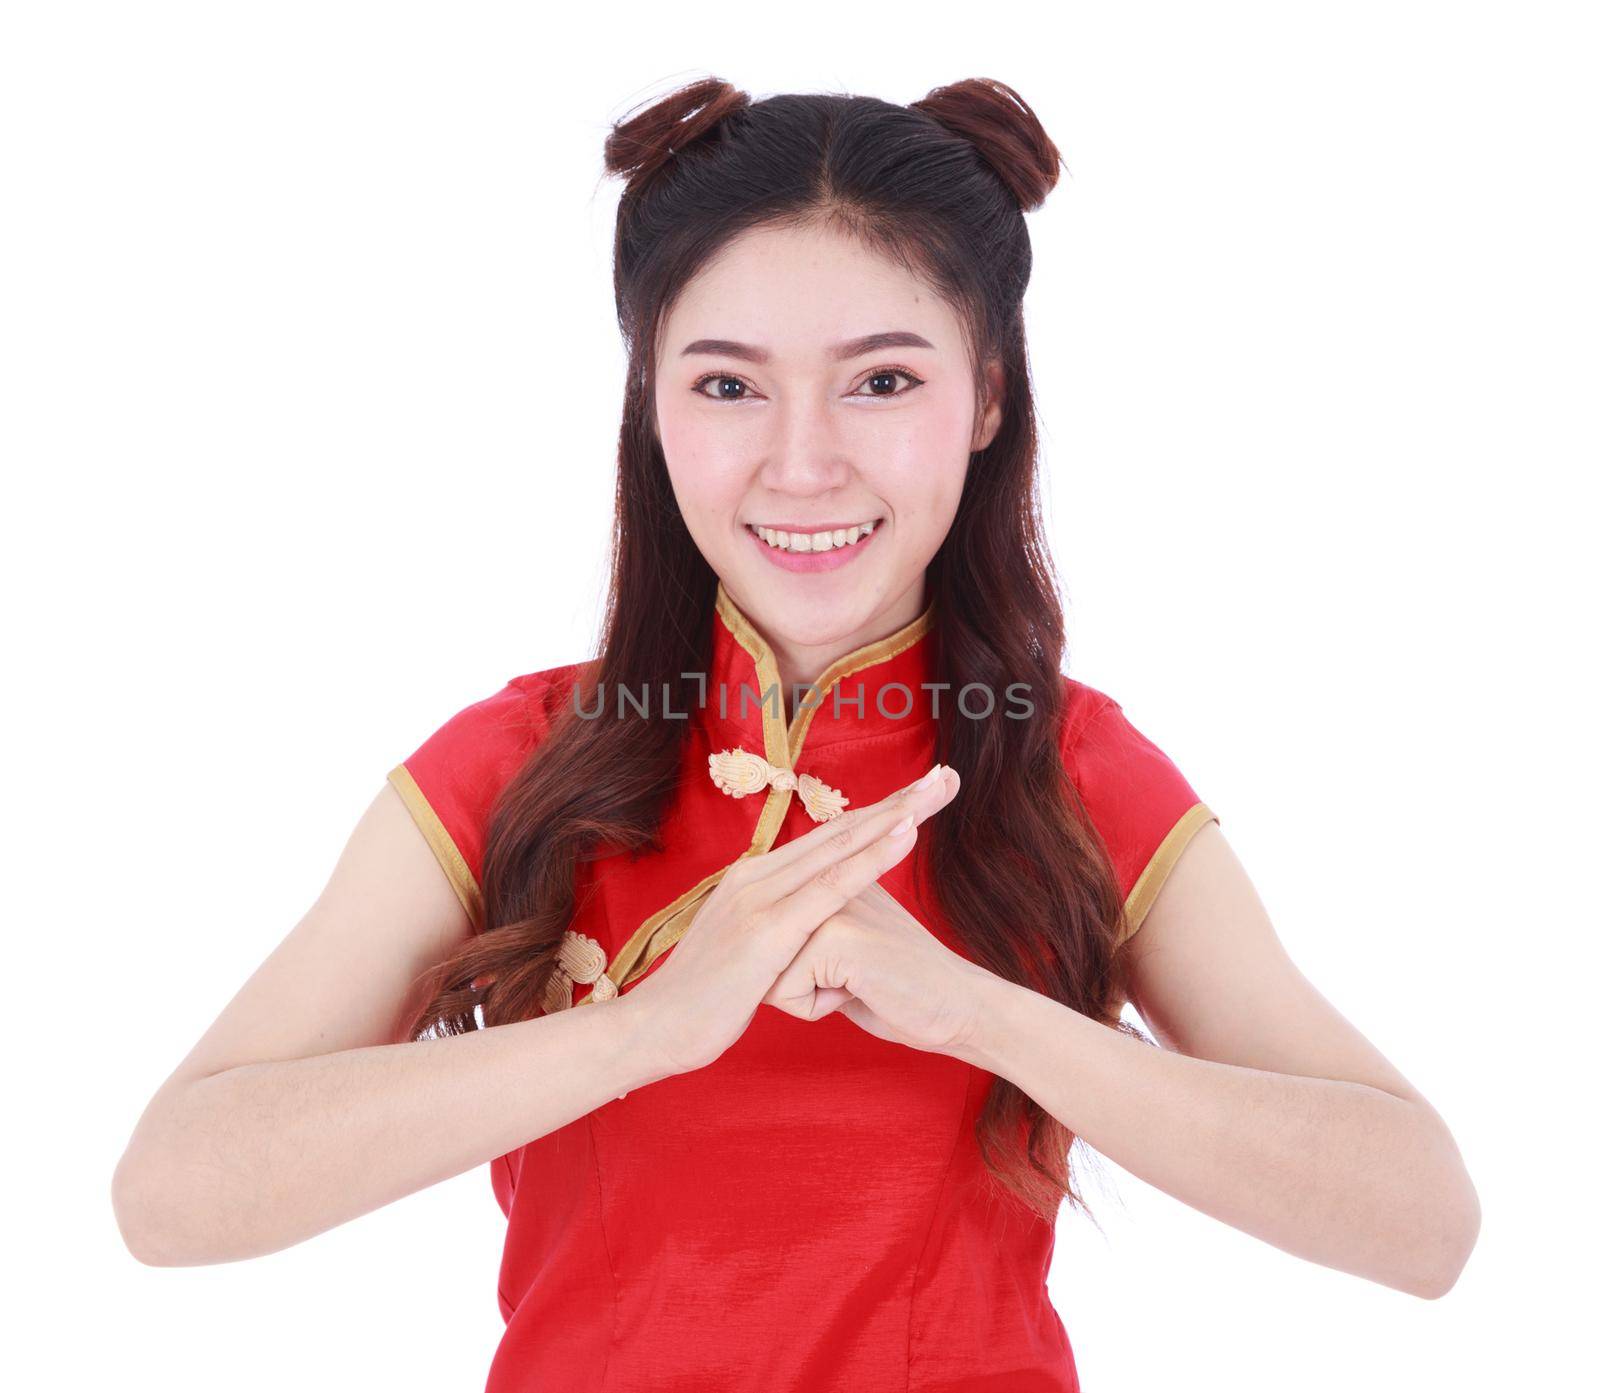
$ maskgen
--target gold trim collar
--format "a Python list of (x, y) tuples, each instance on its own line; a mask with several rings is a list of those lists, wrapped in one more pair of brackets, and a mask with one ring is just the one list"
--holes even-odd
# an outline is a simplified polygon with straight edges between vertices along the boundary
[[(934, 677), (936, 634), (935, 603), (932, 599), (917, 617), (885, 637), (861, 645), (831, 662), (802, 697), (791, 720), (788, 713), (788, 693), (781, 688), (776, 659), (769, 644), (718, 581), (715, 608), (728, 632), (754, 665), (756, 691), (751, 693), (752, 716), (759, 711), (764, 758), (774, 767), (792, 770), (818, 712), (825, 712), (823, 727), (839, 723), (843, 736), (864, 733), (880, 725), (894, 729), (928, 717), (929, 695), (918, 686)], [(832, 722), (834, 686), (850, 676), (863, 676), (860, 717), (847, 723)], [(714, 636), (713, 680), (728, 683), (726, 720), (739, 724), (739, 676), (730, 677), (722, 634)], [(902, 716), (881, 715), (878, 706), (879, 689), (897, 682), (907, 686), (909, 707)], [(857, 695), (841, 691), (837, 709), (854, 712)], [(913, 656), (891, 670), (885, 665), (907, 652)], [(708, 707), (718, 710), (718, 694), (708, 693)], [(769, 690), (775, 693), (776, 700), (760, 700)]]

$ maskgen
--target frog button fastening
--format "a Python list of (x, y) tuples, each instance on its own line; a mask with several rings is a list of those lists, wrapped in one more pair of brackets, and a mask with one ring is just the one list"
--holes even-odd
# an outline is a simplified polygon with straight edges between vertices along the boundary
[(708, 758), (711, 778), (719, 789), (736, 798), (763, 791), (768, 788), (798, 791), (803, 807), (814, 821), (823, 822), (838, 816), (850, 801), (843, 794), (810, 774), (797, 774), (792, 770), (775, 766), (759, 755), (741, 748), (711, 754)]
[(573, 930), (566, 930), (558, 949), (555, 964), (545, 986), (542, 1005), (547, 1014), (571, 1007), (573, 983), (594, 984), (590, 998), (596, 1001), (605, 1001), (618, 996), (616, 984), (605, 975), (606, 957), (604, 949), (596, 939)]

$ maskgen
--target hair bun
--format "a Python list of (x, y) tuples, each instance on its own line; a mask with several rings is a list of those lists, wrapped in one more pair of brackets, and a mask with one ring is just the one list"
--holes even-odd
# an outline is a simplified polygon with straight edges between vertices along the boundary
[(970, 141), (1015, 197), (1025, 213), (1038, 207), (1058, 182), (1063, 158), (1029, 105), (1011, 86), (991, 78), (971, 78), (933, 89), (923, 98), (909, 104), (911, 109), (922, 111), (956, 134)]
[(626, 177), (630, 189), (641, 185), (678, 153), (711, 129), (726, 116), (750, 104), (749, 94), (720, 79), (710, 76), (677, 89), (614, 125), (604, 144), (605, 172)]

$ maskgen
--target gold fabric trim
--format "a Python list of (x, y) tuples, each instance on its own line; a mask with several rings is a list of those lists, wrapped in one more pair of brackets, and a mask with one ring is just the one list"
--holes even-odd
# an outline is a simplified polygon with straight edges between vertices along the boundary
[[(1196, 832), (1208, 821), (1220, 822), (1220, 818), (1201, 801), (1189, 808), (1167, 833), (1130, 891), (1125, 903), (1126, 926), (1117, 943), (1118, 947), (1127, 942), (1142, 924), (1173, 866)], [(1105, 1021), (1114, 1025), (1120, 1018), (1123, 1007), (1129, 1002), (1127, 996), (1119, 996), (1107, 1004)]]
[(821, 708), (835, 683), (855, 672), (888, 660), (911, 647), (929, 632), (933, 625), (934, 602), (930, 602), (920, 615), (895, 633), (843, 656), (830, 665), (816, 681), (815, 703), (801, 708), (788, 732), (789, 757), (791, 767), (798, 758), (815, 711)]
[[(797, 712), (792, 723), (786, 721), (786, 704), (774, 654), (765, 639), (731, 599), (719, 579), (715, 607), (736, 640), (754, 660), (760, 694), (776, 687), (778, 713), (765, 700), (761, 704), (765, 757), (776, 768), (793, 771), (815, 711), (823, 704), (836, 681), (893, 657), (923, 638), (933, 626), (935, 605), (932, 599), (919, 616), (893, 633), (841, 656), (826, 668), (807, 695), (815, 700)], [(646, 920), (613, 957), (607, 974), (620, 990), (646, 972), (655, 960), (679, 941), (704, 902), (729, 867), (715, 871)], [(736, 861), (766, 853), (774, 843), (795, 789), (771, 787), (748, 848)], [(581, 1006), (596, 998), (592, 992), (574, 1005)]]
[(613, 955), (607, 973), (619, 987), (626, 981), (637, 975), (632, 970), (641, 957), (652, 934), (670, 918), (710, 889), (726, 871), (724, 867), (703, 878), (699, 883), (647, 918), (622, 947)]
[(401, 763), (388, 772), (387, 779), (397, 790), (414, 821), (423, 834), (475, 928), (480, 928), (483, 921), (481, 891), (473, 874), (449, 833), (408, 769)]
[(1221, 819), (1203, 802), (1197, 802), (1182, 815), (1165, 836), (1136, 880), (1127, 897), (1125, 904), (1126, 927), (1119, 944), (1132, 937), (1141, 925), (1171, 870), (1192, 837), (1205, 822)]

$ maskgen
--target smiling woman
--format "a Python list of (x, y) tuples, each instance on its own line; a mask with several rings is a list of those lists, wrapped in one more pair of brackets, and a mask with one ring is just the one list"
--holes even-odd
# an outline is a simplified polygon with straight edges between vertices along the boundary
[[(968, 79), (905, 106), (843, 94), (749, 97), (711, 78), (679, 90), (617, 126), (606, 143), (607, 168), (627, 179), (616, 216), (615, 295), (628, 350), (609, 605), (596, 658), (524, 674), (451, 716), (395, 767), (314, 910), (157, 1095), (119, 1170), (116, 1202), (130, 1246), (151, 1262), (207, 1261), (271, 1250), (484, 1161), (508, 1223), (498, 1293), (506, 1330), (488, 1374), (491, 1389), (1065, 1391), (1078, 1387), (1072, 1346), (1046, 1291), (1059, 1205), (1082, 1205), (1072, 1166), (1078, 1137), (1196, 1206), (1285, 1249), (1428, 1296), (1448, 1288), (1476, 1234), (1475, 1198), (1442, 1121), (1287, 963), (1211, 808), (1115, 699), (1063, 672), (1063, 611), (1038, 512), (1037, 447), (1021, 307), (1032, 264), (1025, 216), (1056, 184), (1061, 158), (1031, 108), (1002, 82)], [(1129, 999), (1153, 1022), (1164, 1050), (1120, 1015)]]

